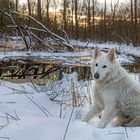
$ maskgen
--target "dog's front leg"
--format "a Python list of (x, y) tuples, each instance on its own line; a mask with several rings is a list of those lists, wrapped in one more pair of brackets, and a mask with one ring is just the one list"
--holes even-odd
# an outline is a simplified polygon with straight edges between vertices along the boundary
[(115, 114), (115, 105), (111, 104), (107, 104), (105, 107), (105, 109), (102, 116), (98, 126), (98, 128), (104, 128), (106, 125), (108, 123), (112, 120)]
[(91, 118), (100, 112), (101, 112), (101, 108), (96, 104), (98, 103), (94, 103), (89, 111), (84, 117), (82, 120), (82, 121), (87, 122), (90, 120), (91, 120)]

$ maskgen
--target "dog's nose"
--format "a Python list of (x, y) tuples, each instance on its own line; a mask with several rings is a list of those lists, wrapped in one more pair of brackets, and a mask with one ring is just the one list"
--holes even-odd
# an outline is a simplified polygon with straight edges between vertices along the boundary
[(96, 79), (99, 79), (99, 73), (97, 71), (94, 75), (95, 80)]

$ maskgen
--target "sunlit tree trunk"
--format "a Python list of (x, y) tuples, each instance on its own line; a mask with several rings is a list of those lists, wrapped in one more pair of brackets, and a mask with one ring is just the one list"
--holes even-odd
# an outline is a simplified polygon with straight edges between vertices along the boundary
[(92, 20), (93, 30), (93, 34), (95, 30), (95, 0), (92, 0)]
[(88, 31), (90, 35), (91, 29), (91, 10), (90, 12), (91, 9), (90, 4), (90, 0), (88, 0), (88, 8), (87, 6), (88, 10), (87, 8), (88, 12)]
[(28, 8), (28, 13), (30, 17), (31, 15), (31, 5), (30, 0), (27, 0)]
[(63, 27), (66, 32), (67, 30), (67, 17), (66, 19), (67, 15), (67, 0), (63, 0)]
[(75, 38), (78, 39), (79, 37), (79, 31), (78, 18), (78, 2), (79, 1), (75, 0)]
[(47, 27), (50, 27), (50, 23), (49, 10), (50, 4), (50, 0), (46, 0), (47, 4), (46, 2), (46, 14), (47, 20), (46, 18), (47, 22), (46, 20), (47, 24)]
[(71, 5), (72, 11), (72, 35), (74, 31), (74, 0), (72, 0), (72, 7)]

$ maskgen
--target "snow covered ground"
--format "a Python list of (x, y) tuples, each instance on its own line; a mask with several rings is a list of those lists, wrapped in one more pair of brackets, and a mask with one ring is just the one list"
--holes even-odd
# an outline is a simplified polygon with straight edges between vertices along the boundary
[(89, 105), (89, 101), (84, 101), (88, 103), (86, 107), (71, 107), (72, 95), (72, 83), (77, 86), (73, 89), (75, 89), (79, 92), (82, 99), (84, 99), (85, 95), (90, 97), (91, 92), (94, 81), (81, 81), (77, 82), (77, 76), (75, 72), (73, 75), (62, 74), (65, 75), (61, 81), (52, 82), (45, 85), (39, 86), (31, 83), (17, 84), (4, 81), (0, 81), (0, 139), (19, 140), (104, 140), (139, 140), (140, 134), (140, 127), (135, 128), (113, 127), (112, 123), (106, 128), (103, 129), (95, 128), (99, 121), (99, 117), (96, 117), (90, 122), (88, 124), (80, 121), (82, 116), (88, 109)]
[[(29, 57), (33, 56), (34, 57), (47, 58), (50, 60), (54, 60), (67, 61), (67, 63), (72, 64), (72, 63), (74, 64), (79, 61), (80, 63), (86, 63), (90, 64), (91, 61), (90, 60), (86, 61), (79, 60), (78, 57), (90, 57), (93, 55), (93, 51), (90, 51), (97, 46), (105, 50), (111, 48), (116, 48), (117, 51), (121, 52), (121, 55), (118, 55), (118, 59), (119, 59), (121, 63), (130, 63), (134, 60), (132, 57), (125, 55), (128, 54), (135, 54), (136, 56), (140, 56), (140, 47), (134, 47), (131, 45), (122, 44), (114, 43), (106, 43), (100, 44), (95, 42), (89, 41), (91, 42), (85, 42), (74, 40), (70, 40), (70, 44), (77, 47), (89, 48), (91, 50), (87, 51), (77, 52), (73, 52), (55, 53), (44, 52), (30, 51), (21, 51), (0, 52), (0, 59), (4, 59), (8, 57), (20, 56), (21, 57)], [(19, 37), (20, 38), (15, 37), (11, 37), (10, 43), (14, 51), (14, 47), (19, 46), (22, 44), (21, 38)], [(0, 45), (8, 41), (4, 40), (4, 42), (1, 38), (0, 43)], [(67, 59), (65, 58), (69, 57), (73, 58), (73, 61)]]
[(130, 44), (130, 45), (125, 44), (111, 43), (113, 42), (107, 43), (103, 43), (101, 44), (97, 42), (91, 41), (83, 41), (75, 40), (71, 40), (70, 43), (74, 46), (84, 47), (85, 49), (85, 47), (88, 48), (95, 48), (97, 45), (100, 49), (107, 50), (110, 48), (114, 48), (119, 52), (121, 52), (121, 55), (118, 55), (118, 59), (119, 59), (121, 63), (131, 63), (134, 59), (132, 57), (125, 55), (128, 54), (134, 54), (136, 56), (140, 56), (140, 46), (138, 47), (134, 47), (134, 46)]
[[(17, 84), (9, 82), (4, 81), (0, 81), (0, 139), (19, 140), (140, 140), (140, 127), (134, 128), (114, 127), (112, 121), (107, 128), (102, 129), (96, 128), (99, 121), (98, 117), (93, 118), (91, 122), (87, 123), (81, 122), (81, 117), (88, 111), (90, 104), (90, 96), (94, 82), (95, 81), (83, 81), (77, 82), (76, 74), (72, 75), (64, 75), (63, 80), (48, 83), (45, 85), (39, 86), (32, 83)], [(88, 52), (64, 53), (58, 53), (36, 52), (0, 52), (0, 59), (6, 59), (7, 57), (18, 56), (35, 56), (43, 58), (48, 57), (55, 60), (58, 59), (64, 59), (69, 56), (72, 57), (90, 56), (92, 54)], [(115, 44), (104, 44), (88, 43), (88, 48), (98, 46), (101, 48), (110, 48), (114, 47), (123, 53), (128, 52), (135, 53), (140, 55), (140, 47), (135, 48), (132, 46), (121, 45)], [(123, 54), (118, 57), (121, 62), (131, 62), (131, 58)], [(71, 44), (78, 45), (83, 47), (87, 45), (87, 42), (71, 41)], [(78, 101), (73, 100), (74, 93), (79, 93), (78, 98), (80, 94), (80, 97)], [(72, 107), (72, 104), (78, 104), (82, 106), (76, 107)], [(139, 76), (134, 75), (136, 79), (139, 80)]]
[(125, 44), (113, 43), (112, 42), (108, 43), (100, 43), (92, 41), (83, 41), (75, 40), (71, 40), (70, 43), (74, 46), (85, 47), (89, 48), (93, 48), (97, 46), (101, 48), (102, 49), (115, 48), (119, 51), (123, 53), (125, 52), (129, 53), (127, 52), (136, 53), (138, 55), (140, 55), (140, 46), (138, 47), (134, 47), (134, 46), (130, 44), (130, 45)]

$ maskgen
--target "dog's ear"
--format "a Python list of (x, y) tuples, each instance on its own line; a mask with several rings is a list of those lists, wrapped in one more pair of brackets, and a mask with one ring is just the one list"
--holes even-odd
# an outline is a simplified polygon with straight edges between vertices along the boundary
[(115, 48), (111, 48), (108, 52), (107, 54), (111, 62), (113, 62), (114, 58), (115, 60), (116, 55)]
[(101, 53), (101, 52), (99, 48), (97, 46), (95, 49), (94, 55), (94, 59), (95, 59), (102, 54)]

